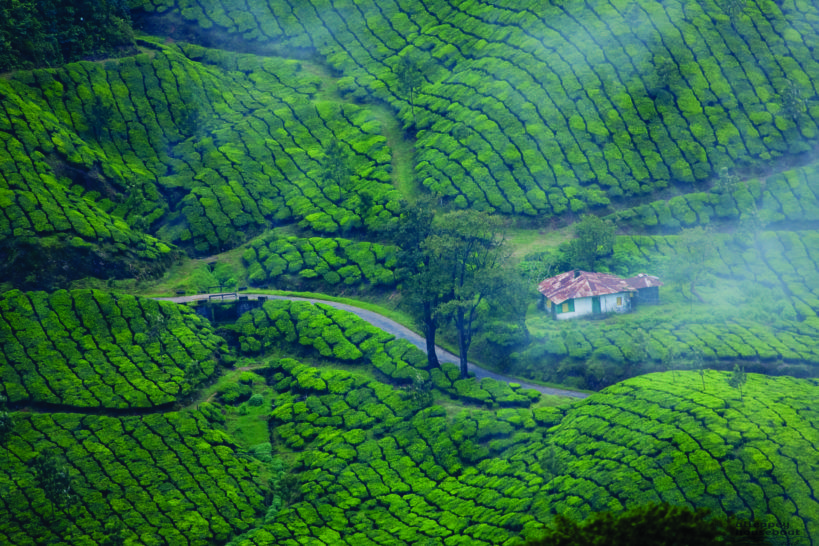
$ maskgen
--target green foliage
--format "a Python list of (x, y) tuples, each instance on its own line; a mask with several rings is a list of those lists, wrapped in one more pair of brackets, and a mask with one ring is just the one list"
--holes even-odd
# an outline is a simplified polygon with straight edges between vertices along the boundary
[(743, 388), (747, 381), (747, 375), (743, 367), (738, 364), (735, 364), (733, 370), (729, 379), (728, 383), (731, 387), (739, 390), (740, 394), (740, 400), (743, 400)]
[(615, 237), (615, 225), (611, 222), (592, 215), (586, 214), (574, 226), (574, 234), (575, 238), (570, 241), (569, 258), (571, 268), (589, 271), (595, 271), (599, 259), (604, 258), (612, 254)]
[(128, 6), (121, 1), (103, 2), (91, 0), (76, 1), (52, 0), (36, 2), (29, 0), (5, 2), (0, 11), (0, 72), (39, 66), (53, 66), (90, 57), (101, 57), (131, 53), (134, 49), (134, 39)]
[(607, 205), (619, 196), (652, 193), (670, 186), (690, 192), (691, 184), (709, 179), (723, 167), (771, 166), (775, 160), (807, 150), (816, 143), (819, 108), (806, 106), (795, 121), (788, 109), (788, 80), (792, 80), (808, 99), (819, 69), (809, 46), (817, 37), (815, 6), (809, 3), (761, 5), (743, 0), (695, 1), (680, 7), (659, 2), (571, 4), (528, 0), (512, 5), (506, 1), (418, 6), (392, 2), (386, 7), (369, 3), (351, 11), (326, 16), (310, 2), (285, 1), (254, 10), (255, 25), (243, 27), (229, 17), (209, 15), (234, 12), (231, 2), (214, 0), (200, 6), (172, 0), (159, 2), (139, 1), (147, 9), (180, 17), (196, 27), (211, 28), (215, 20), (232, 37), (250, 47), (273, 42), (295, 50), (311, 46), (340, 75), (339, 91), (350, 100), (388, 102), (417, 137), (415, 177), (436, 197), (455, 206), (527, 216), (576, 214)]
[(52, 518), (54, 515), (54, 510), (55, 506), (63, 507), (71, 502), (73, 496), (72, 493), (71, 479), (66, 468), (62, 466), (53, 454), (49, 452), (39, 453), (29, 462), (37, 485), (42, 490), (52, 506)]

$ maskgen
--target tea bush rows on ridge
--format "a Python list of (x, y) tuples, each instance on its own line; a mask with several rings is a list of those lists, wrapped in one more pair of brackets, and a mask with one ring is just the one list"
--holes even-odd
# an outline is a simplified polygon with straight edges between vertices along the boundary
[[(56, 545), (101, 544), (112, 523), (120, 522), (124, 542), (151, 545), (176, 544), (209, 545), (225, 542), (231, 535), (251, 528), (264, 509), (264, 488), (259, 484), (260, 463), (239, 454), (238, 446), (228, 435), (212, 427), (201, 413), (185, 412), (123, 417), (73, 414), (16, 414), (15, 433), (1, 449), (0, 477), (4, 490), (0, 503), (0, 540), (3, 544), (29, 545), (47, 543)], [(52, 518), (50, 505), (26, 464), (37, 454), (46, 451), (52, 453), (67, 467), (75, 497)]]
[(171, 404), (179, 400), (216, 372), (216, 359), (227, 347), (208, 322), (183, 306), (137, 297), (84, 289), (49, 293), (10, 291), (0, 296), (0, 372), (4, 394), (11, 403), (44, 403), (85, 408), (144, 408)]
[(650, 374), (625, 381), (587, 399), (585, 403), (571, 411), (551, 433), (565, 472), (554, 480), (553, 506), (558, 513), (571, 513), (576, 519), (608, 507), (660, 501), (709, 507), (718, 514), (735, 514), (742, 520), (769, 524), (773, 528), (799, 531), (797, 535), (776, 538), (778, 544), (804, 544), (817, 534), (819, 508), (813, 490), (817, 478), (815, 469), (803, 456), (814, 449), (819, 421), (811, 403), (817, 388), (814, 381), (749, 374), (742, 403), (738, 392), (727, 384), (728, 374), (710, 371), (705, 374), (705, 389), (697, 372)]
[[(522, 456), (543, 447), (544, 427), (558, 423), (562, 412), (554, 408), (531, 409), (507, 408), (492, 412), (481, 410), (462, 411), (451, 420), (439, 406), (419, 410), (396, 388), (341, 370), (308, 367), (292, 359), (280, 359), (262, 372), (278, 393), (272, 414), (273, 440), (284, 449), (296, 451), (300, 500), (263, 525), (234, 540), (233, 545), (276, 543), (294, 545), (309, 539), (317, 544), (387, 544), (397, 542), (409, 544), (501, 544), (513, 539), (522, 528), (534, 525), (546, 514), (530, 501), (543, 479), (539, 466), (528, 467)], [(501, 454), (519, 453), (518, 462), (503, 460)]]
[(439, 405), (418, 411), (392, 388), (345, 371), (311, 368), (291, 359), (281, 359), (263, 372), (279, 394), (272, 415), (276, 445), (296, 451), (300, 498), (274, 519), (234, 540), (233, 546), (274, 543), (294, 546), (309, 541), (318, 544), (520, 544), (557, 513), (583, 518), (593, 511), (617, 509), (653, 501), (711, 507), (718, 515), (733, 513), (741, 519), (799, 528), (802, 537), (813, 536), (819, 511), (810, 486), (816, 480), (809, 460), (819, 423), (811, 405), (817, 387), (812, 381), (749, 375), (743, 403), (728, 382), (728, 374), (708, 370), (703, 391), (701, 378), (694, 372), (652, 374), (628, 380), (569, 408), (466, 410), (449, 417)]
[(321, 279), (332, 286), (341, 283), (347, 285), (363, 284), (393, 286), (397, 281), (395, 270), (397, 247), (367, 242), (356, 242), (348, 239), (315, 237), (309, 238), (290, 237), (282, 238), (272, 234), (253, 242), (243, 254), (243, 261), (248, 270), (248, 281), (254, 285), (275, 284), (284, 274), (297, 275), (304, 279)]
[(507, 383), (488, 378), (477, 381), (473, 379), (461, 379), (457, 365), (445, 363), (439, 368), (428, 369), (428, 362), (425, 353), (406, 340), (397, 338), (371, 325), (351, 312), (334, 308), (328, 305), (286, 300), (272, 300), (264, 303), (262, 309), (256, 309), (241, 316), (233, 329), (238, 335), (241, 354), (248, 355), (263, 353), (275, 347), (293, 347), (299, 345), (310, 348), (322, 357), (357, 364), (369, 364), (398, 384), (415, 384), (430, 381), (434, 387), (468, 403), (509, 406), (527, 406), (541, 397), (537, 391), (512, 387)]
[[(90, 185), (104, 186), (102, 176), (96, 166), (101, 160), (100, 154), (86, 145), (79, 137), (66, 130), (44, 105), (22, 95), (23, 86), (4, 79), (0, 84), (0, 91), (5, 97), (0, 106), (0, 247), (6, 249), (8, 257), (0, 268), (4, 278), (21, 284), (28, 277), (97, 275), (101, 276), (130, 276), (142, 269), (156, 273), (168, 265), (173, 254), (170, 247), (153, 237), (139, 233), (103, 206), (75, 191), (55, 171), (65, 167), (49, 158), (59, 154), (68, 162), (87, 164), (93, 170), (85, 182)], [(40, 278), (49, 284), (56, 279)], [(51, 260), (44, 259), (44, 255), (52, 256)]]
[[(719, 3), (642, 1), (636, 4), (605, 0), (573, 5), (527, 1), (512, 6), (500, 1), (462, 4), (440, 0), (426, 3), (386, 2), (333, 2), (274, 0), (254, 4), (254, 22), (240, 15), (241, 10), (228, 0), (200, 0), (191, 4), (167, 0), (137, 0), (133, 6), (156, 16), (171, 12), (206, 29), (216, 27), (252, 43), (275, 41), (292, 48), (315, 48), (333, 69), (341, 71), (340, 90), (355, 99), (374, 98), (392, 103), (407, 127), (417, 125), (417, 176), (430, 191), (453, 200), (455, 204), (519, 214), (560, 214), (608, 204), (610, 198), (650, 193), (672, 184), (685, 188), (726, 168), (769, 163), (775, 159), (807, 151), (816, 140), (819, 107), (810, 102), (803, 112), (789, 112), (785, 96), (796, 87), (803, 97), (814, 97), (819, 65), (816, 54), (806, 45), (816, 38), (816, 7), (806, 3), (779, 5), (747, 3), (735, 22)], [(411, 56), (422, 69), (423, 81), (412, 104), (400, 87), (396, 73), (400, 57)]]
[[(57, 69), (18, 72), (2, 88), (19, 106), (10, 111), (5, 124), (22, 145), (11, 154), (9, 168), (27, 160), (22, 155), (54, 154), (72, 170), (87, 173), (84, 178), (61, 182), (105, 212), (124, 217), (132, 226), (155, 230), (161, 238), (189, 246), (202, 253), (233, 246), (276, 221), (291, 219), (319, 232), (333, 233), (371, 225), (393, 215), (399, 196), (390, 183), (390, 152), (379, 121), (364, 107), (323, 99), (319, 94), (322, 78), (302, 70), (299, 62), (221, 52), (192, 45), (165, 45), (142, 41), (152, 51), (101, 65), (87, 62), (73, 63)], [(321, 182), (323, 151), (335, 140), (348, 155), (353, 175), (344, 188)], [(48, 174), (48, 165), (40, 166)]]

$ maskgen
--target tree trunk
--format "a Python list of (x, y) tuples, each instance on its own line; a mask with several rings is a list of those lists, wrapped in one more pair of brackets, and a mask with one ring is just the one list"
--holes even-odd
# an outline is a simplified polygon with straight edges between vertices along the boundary
[(425, 301), (423, 305), (423, 311), (424, 315), (423, 319), (428, 363), (430, 369), (436, 368), (440, 366), (435, 349), (435, 338), (437, 327), (436, 319), (433, 316), (433, 306), (432, 302)]
[(456, 315), (456, 327), (458, 331), (459, 356), (460, 368), (460, 375), (462, 379), (468, 378), (468, 360), (467, 356), (468, 352), (468, 345), (469, 345), (466, 334), (464, 315), (463, 311), (459, 309)]
[(695, 288), (695, 283), (693, 280), (690, 284), (690, 290), (691, 294), (695, 296), (698, 300), (701, 303), (705, 303), (705, 301), (697, 292)]

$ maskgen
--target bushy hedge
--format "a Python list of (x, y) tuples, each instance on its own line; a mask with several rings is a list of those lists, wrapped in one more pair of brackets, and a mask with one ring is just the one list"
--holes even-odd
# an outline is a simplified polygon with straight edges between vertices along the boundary
[(95, 290), (60, 290), (52, 293), (10, 291), (0, 296), (0, 373), (3, 391), (11, 403), (45, 403), (88, 408), (144, 408), (171, 404), (179, 400), (216, 372), (216, 360), (227, 347), (208, 322), (184, 306), (125, 295), (115, 295)]
[(720, 514), (735, 514), (742, 520), (799, 533), (777, 538), (777, 544), (799, 544), (816, 534), (816, 505), (810, 493), (813, 473), (803, 473), (805, 453), (813, 449), (809, 439), (818, 425), (814, 417), (799, 408), (817, 394), (813, 381), (749, 374), (742, 402), (738, 390), (728, 385), (729, 374), (707, 371), (704, 380), (695, 372), (653, 374), (625, 381), (587, 399), (586, 403), (569, 412), (551, 434), (565, 473), (553, 481), (554, 493), (550, 501), (557, 512), (579, 518), (602, 509), (627, 507), (635, 503), (664, 502), (710, 508)]
[[(575, 5), (527, 0), (511, 5), (507, 2), (362, 3), (348, 10), (345, 3), (328, 10), (322, 2), (286, 0), (253, 6), (254, 22), (243, 22), (231, 0), (138, 0), (135, 5), (157, 17), (170, 13), (206, 30), (216, 25), (251, 48), (272, 42), (299, 52), (312, 47), (340, 74), (339, 91), (354, 100), (376, 99), (391, 103), (407, 129), (416, 133), (416, 176), (428, 190), (454, 204), (523, 215), (576, 213), (607, 204), (611, 198), (643, 195), (674, 185), (685, 189), (728, 168), (769, 165), (773, 160), (809, 151), (816, 141), (819, 107), (798, 100), (814, 96), (819, 65), (808, 44), (817, 39), (816, 7), (809, 3), (775, 5), (743, 4), (737, 14), (721, 3), (695, 1), (684, 4), (652, 1), (624, 4), (601, 0)], [(404, 57), (420, 68), (420, 85), (408, 91), (400, 74)]]
[(321, 280), (330, 285), (359, 285), (363, 284), (393, 286), (398, 279), (394, 270), (396, 262), (397, 247), (366, 242), (356, 242), (348, 239), (315, 237), (303, 238), (292, 236), (284, 238), (271, 234), (253, 242), (243, 255), (243, 261), (248, 270), (248, 281), (254, 285), (273, 285), (280, 287), (282, 283), (289, 284), (285, 275), (298, 276), (303, 279)]
[(463, 544), (520, 544), (558, 513), (580, 518), (601, 510), (621, 510), (632, 505), (653, 502), (707, 506), (721, 516), (731, 513), (743, 520), (797, 529), (802, 537), (814, 535), (817, 507), (811, 496), (810, 441), (817, 425), (810, 412), (803, 409), (817, 394), (812, 381), (749, 374), (743, 397), (728, 382), (729, 374), (708, 370), (702, 378), (695, 372), (660, 373), (632, 379), (592, 396), (575, 407), (460, 411), (452, 417), (438, 405), (418, 411), (398, 390), (346, 371), (312, 368), (287, 358), (273, 363), (264, 373), (278, 392), (271, 416), (275, 443), (296, 453), (300, 499), (263, 526), (238, 537), (233, 546), (271, 543), (294, 545), (309, 540), (318, 544), (392, 543)]
[[(116, 418), (107, 416), (74, 414), (15, 414), (15, 433), (4, 445), (0, 473), (5, 489), (0, 499), (0, 543), (21, 545), (48, 544), (104, 544), (108, 534), (110, 543), (169, 544), (193, 544), (201, 546), (223, 543), (232, 535), (250, 529), (264, 510), (265, 485), (260, 481), (261, 465), (257, 461), (240, 455), (238, 447), (228, 435), (212, 427), (200, 412), (185, 412)], [(50, 503), (27, 465), (37, 454), (48, 451), (69, 470), (73, 498), (67, 505), (57, 508), (53, 518)]]

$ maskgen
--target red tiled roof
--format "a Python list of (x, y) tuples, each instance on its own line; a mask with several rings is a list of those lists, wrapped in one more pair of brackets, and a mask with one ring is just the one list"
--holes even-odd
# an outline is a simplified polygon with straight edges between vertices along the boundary
[(622, 279), (614, 275), (603, 273), (588, 272), (577, 270), (573, 270), (542, 281), (538, 286), (538, 291), (555, 304), (559, 304), (570, 299), (632, 291), (636, 289)]
[(661, 286), (665, 285), (657, 277), (648, 275), (644, 273), (641, 273), (624, 281), (634, 289), (640, 289), (650, 287)]

